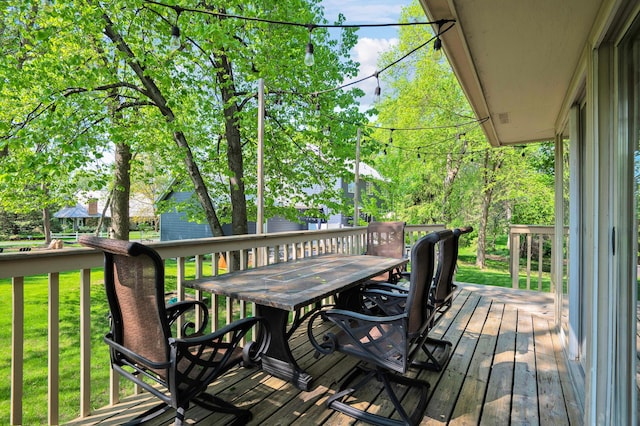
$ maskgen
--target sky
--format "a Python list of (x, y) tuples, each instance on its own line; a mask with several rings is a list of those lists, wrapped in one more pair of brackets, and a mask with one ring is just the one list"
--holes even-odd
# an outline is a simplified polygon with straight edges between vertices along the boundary
[[(410, 5), (412, 0), (322, 0), (321, 4), (325, 10), (325, 16), (328, 22), (333, 23), (340, 12), (346, 17), (346, 24), (364, 23), (369, 24), (383, 24), (399, 22), (402, 8)], [(372, 28), (360, 28), (357, 33), (359, 40), (352, 52), (352, 58), (360, 64), (359, 76), (355, 80), (372, 75), (376, 71), (379, 54), (398, 42), (398, 27), (376, 27)], [(376, 83), (375, 79), (371, 78), (357, 85), (365, 92), (365, 96), (361, 99), (362, 109), (366, 109), (373, 102)]]

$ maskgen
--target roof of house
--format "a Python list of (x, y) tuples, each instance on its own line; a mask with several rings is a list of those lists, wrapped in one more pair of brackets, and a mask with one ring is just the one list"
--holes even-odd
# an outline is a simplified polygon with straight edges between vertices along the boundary
[(89, 214), (87, 208), (79, 204), (74, 205), (76, 206), (70, 207), (66, 207), (60, 210), (54, 214), (54, 218), (83, 218), (99, 217), (103, 216), (99, 213), (93, 214)]

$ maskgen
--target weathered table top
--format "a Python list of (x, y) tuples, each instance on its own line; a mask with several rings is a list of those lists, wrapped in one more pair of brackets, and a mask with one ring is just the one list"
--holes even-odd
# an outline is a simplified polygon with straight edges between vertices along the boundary
[(401, 259), (364, 255), (329, 254), (301, 259), (293, 261), (273, 264), (267, 266), (232, 272), (218, 276), (201, 278), (184, 282), (186, 286), (200, 290), (290, 311), (294, 311), (331, 295), (344, 291), (380, 274), (408, 263), (406, 259)]

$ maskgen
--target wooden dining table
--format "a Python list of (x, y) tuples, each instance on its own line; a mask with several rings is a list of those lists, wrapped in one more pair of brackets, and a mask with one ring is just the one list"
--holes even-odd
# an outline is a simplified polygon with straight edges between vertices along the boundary
[(292, 332), (302, 321), (297, 314), (293, 323), (289, 325), (289, 312), (298, 312), (301, 308), (319, 303), (328, 296), (335, 296), (337, 307), (348, 309), (359, 308), (358, 286), (370, 278), (403, 266), (407, 263), (407, 258), (403, 259), (364, 255), (327, 254), (237, 271), (215, 276), (185, 281), (185, 285), (194, 289), (255, 303), (257, 316), (265, 318), (270, 335), (270, 343), (261, 360), (263, 370), (273, 375), (292, 382), (301, 390), (311, 390), (312, 377), (300, 368), (293, 356), (288, 343), (288, 338)]

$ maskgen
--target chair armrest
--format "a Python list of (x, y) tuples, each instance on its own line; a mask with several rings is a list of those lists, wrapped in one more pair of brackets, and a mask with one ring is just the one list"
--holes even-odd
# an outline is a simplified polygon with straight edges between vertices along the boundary
[(259, 335), (261, 341), (257, 342), (248, 342), (243, 351), (243, 361), (247, 364), (252, 364), (258, 361), (269, 346), (271, 337), (266, 321), (260, 317), (250, 317), (235, 321), (218, 330), (208, 334), (191, 336), (170, 340), (171, 346), (176, 348), (179, 352), (184, 351), (188, 351), (196, 347), (209, 346), (213, 348), (220, 348), (225, 350), (225, 354), (222, 361), (225, 362), (231, 354), (235, 348), (239, 346), (243, 337), (248, 333), (251, 328), (257, 325), (261, 327)]
[(365, 312), (377, 314), (381, 314), (387, 316), (400, 314), (404, 312), (406, 302), (408, 295), (407, 291), (402, 292), (395, 289), (391, 291), (376, 288), (372, 289), (367, 289), (361, 292), (362, 301)]
[(368, 282), (363, 288), (363, 292), (374, 290), (383, 290), (393, 292), (408, 293), (409, 288), (399, 284), (388, 283), (384, 282)]
[(338, 318), (338, 317), (343, 318), (348, 321), (353, 320), (372, 323), (373, 324), (384, 324), (398, 322), (396, 321), (406, 319), (406, 314), (401, 314), (386, 316), (376, 316), (368, 315), (357, 312), (341, 309), (328, 309), (330, 310), (321, 311), (320, 313), (325, 319)]
[[(111, 347), (111, 349), (122, 354), (132, 362), (135, 364), (139, 364), (149, 369), (156, 370), (165, 370), (170, 367), (170, 362), (155, 362), (132, 351), (116, 342), (113, 338), (112, 333), (108, 333), (103, 339), (106, 344)], [(126, 361), (118, 357), (121, 362)], [(134, 365), (130, 365), (137, 369)]]
[(311, 343), (318, 353), (327, 355), (338, 349), (338, 342), (335, 334), (330, 332), (324, 334), (322, 343), (318, 342), (313, 333), (314, 321), (320, 317), (323, 321), (330, 321), (334, 324), (358, 346), (362, 345), (361, 338), (358, 334), (363, 330), (375, 328), (382, 330), (383, 326), (393, 326), (390, 328), (406, 329), (407, 315), (404, 313), (396, 315), (384, 316), (376, 316), (368, 315), (352, 311), (339, 309), (331, 309), (318, 312), (309, 319), (308, 328), (308, 336)]
[[(182, 331), (185, 336), (189, 334), (193, 335), (202, 334), (207, 326), (209, 319), (209, 314), (207, 305), (200, 301), (190, 300), (188, 301), (183, 301), (174, 303), (166, 306), (167, 318), (170, 326), (181, 316), (191, 310), (195, 310), (199, 307), (202, 313), (202, 318), (201, 323), (198, 328), (193, 322), (187, 322), (182, 326)], [(191, 333), (187, 332), (189, 328), (193, 328), (195, 330)]]

